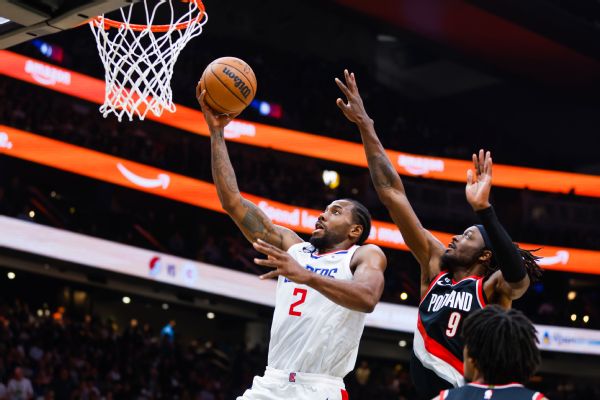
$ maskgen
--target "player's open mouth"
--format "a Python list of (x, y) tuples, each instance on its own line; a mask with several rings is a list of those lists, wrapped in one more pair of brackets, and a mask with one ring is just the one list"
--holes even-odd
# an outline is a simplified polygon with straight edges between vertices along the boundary
[(324, 231), (325, 228), (324, 227), (320, 222), (317, 222), (315, 225), (315, 230), (314, 228), (313, 234), (318, 232), (320, 231)]

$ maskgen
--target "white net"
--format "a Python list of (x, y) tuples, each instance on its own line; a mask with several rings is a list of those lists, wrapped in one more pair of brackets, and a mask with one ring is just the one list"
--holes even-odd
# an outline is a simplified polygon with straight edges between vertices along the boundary
[[(160, 116), (165, 109), (173, 113), (176, 108), (172, 100), (171, 80), (175, 63), (181, 51), (192, 38), (200, 35), (208, 17), (200, 0), (143, 0), (139, 3), (120, 9), (121, 20), (119, 22), (100, 16), (90, 21), (90, 26), (95, 36), (99, 53), (104, 66), (106, 83), (104, 104), (99, 109), (105, 118), (111, 113), (115, 114), (120, 122), (125, 113), (132, 121), (135, 114), (142, 121), (150, 110), (155, 116)], [(133, 24), (132, 15), (142, 19), (142, 24)]]

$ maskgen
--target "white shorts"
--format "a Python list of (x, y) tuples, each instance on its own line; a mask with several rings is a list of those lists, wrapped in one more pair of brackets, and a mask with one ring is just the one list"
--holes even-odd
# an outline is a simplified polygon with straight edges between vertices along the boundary
[(252, 387), (246, 391), (243, 395), (236, 400), (348, 400), (348, 395), (342, 378), (325, 375), (298, 372), (298, 373), (284, 371), (267, 367), (263, 377), (256, 376), (253, 381)]

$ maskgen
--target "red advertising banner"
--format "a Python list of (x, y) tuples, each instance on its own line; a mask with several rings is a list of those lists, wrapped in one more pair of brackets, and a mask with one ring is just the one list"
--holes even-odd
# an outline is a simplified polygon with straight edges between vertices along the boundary
[[(227, 127), (226, 136), (229, 140), (260, 147), (367, 168), (366, 156), (360, 144), (272, 126), (240, 120), (236, 120)], [(0, 72), (4, 75), (99, 104), (104, 101), (104, 82), (94, 78), (4, 50), (0, 50)], [(495, 164), (494, 169), (494, 185), (508, 188), (525, 189), (557, 193), (568, 193), (572, 191), (577, 195), (600, 197), (600, 177), (590, 175)], [(467, 169), (471, 167), (471, 161), (417, 155), (388, 150), (387, 153), (399, 174), (457, 182), (465, 182)], [(204, 136), (208, 136), (209, 132), (202, 115), (198, 110), (178, 105), (175, 113), (165, 112), (159, 119), (150, 113), (148, 118), (163, 124)]]
[[(131, 188), (214, 211), (224, 212), (221, 207), (213, 184), (105, 154), (2, 125), (0, 125), (0, 154), (10, 156), (126, 187)], [(590, 274), (600, 274), (600, 251), (596, 251), (531, 244), (519, 244), (524, 248), (533, 248), (542, 247), (540, 254), (545, 257), (542, 261), (543, 267), (547, 269)], [(309, 233), (313, 231), (315, 223), (321, 211), (288, 205), (249, 194), (243, 194), (246, 198), (258, 205), (275, 223), (288, 227), (298, 232)], [(399, 231), (394, 224), (381, 221), (374, 221), (369, 241), (381, 246), (403, 250), (408, 250)], [(432, 233), (444, 243), (450, 243), (452, 234), (434, 231)]]

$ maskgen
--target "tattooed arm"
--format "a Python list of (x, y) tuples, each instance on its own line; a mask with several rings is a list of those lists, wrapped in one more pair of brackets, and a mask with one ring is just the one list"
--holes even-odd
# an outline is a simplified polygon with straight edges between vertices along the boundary
[(233, 167), (229, 158), (224, 137), (224, 128), (235, 116), (215, 114), (207, 105), (204, 100), (205, 92), (200, 94), (198, 86), (197, 97), (210, 130), (211, 146), (211, 162), (213, 179), (216, 186), (219, 199), (223, 208), (234, 221), (247, 239), (251, 242), (261, 239), (285, 251), (293, 244), (302, 242), (301, 238), (291, 230), (274, 224), (262, 210), (242, 196), (239, 191)]
[(336, 82), (347, 99), (347, 104), (341, 99), (337, 98), (337, 104), (347, 118), (356, 124), (359, 129), (364, 146), (372, 181), (380, 199), (387, 209), (394, 222), (398, 227), (406, 243), (421, 266), (421, 290), (422, 294), (426, 291), (430, 282), (440, 271), (440, 258), (446, 248), (431, 233), (422, 226), (407, 197), (401, 179), (389, 159), (375, 132), (373, 120), (368, 116), (359, 93), (354, 75), (345, 70), (345, 84), (336, 78)]

